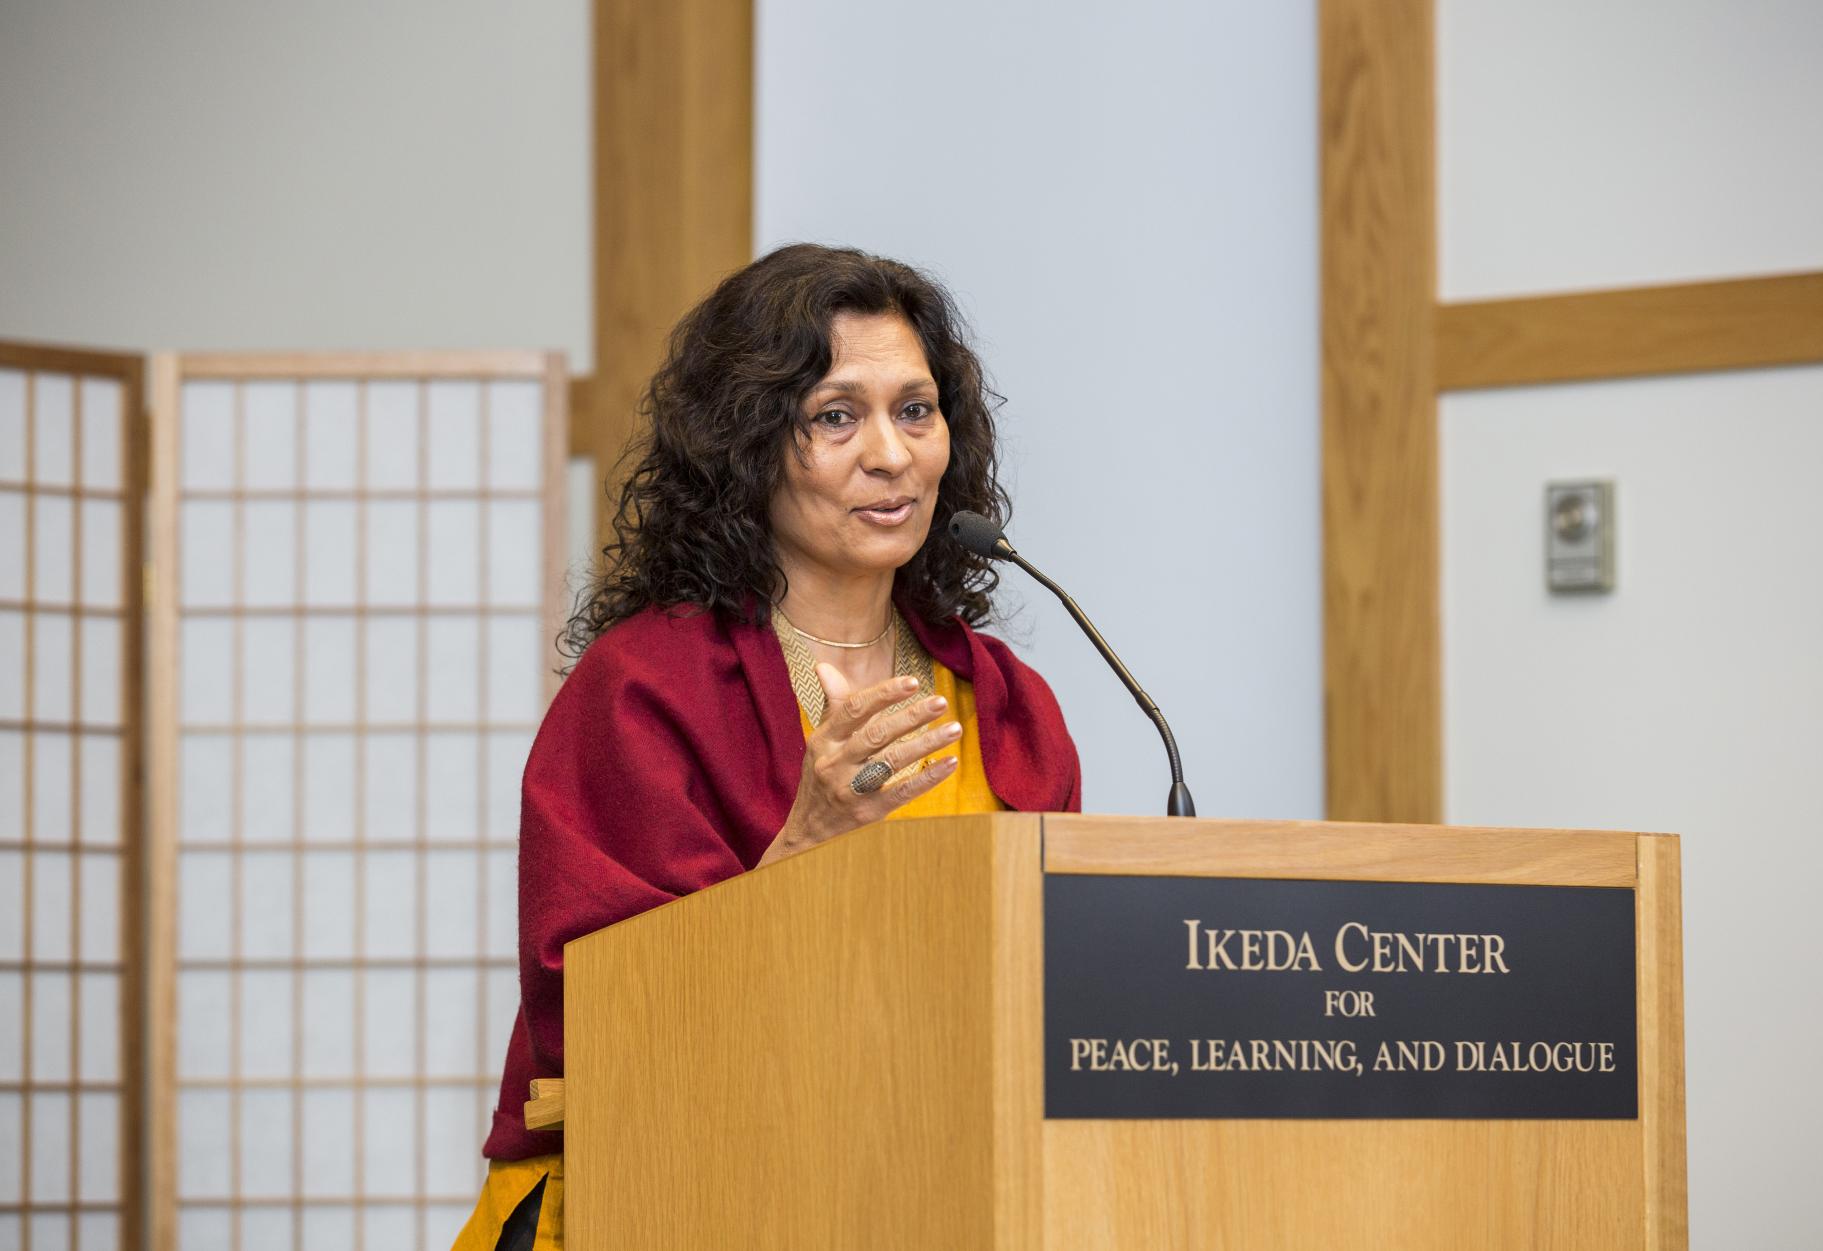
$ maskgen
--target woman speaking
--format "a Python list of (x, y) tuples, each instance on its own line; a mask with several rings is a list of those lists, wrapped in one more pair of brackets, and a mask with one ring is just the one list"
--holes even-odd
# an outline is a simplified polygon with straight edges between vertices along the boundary
[(521, 1008), (511, 1036), (499, 1104), (483, 1151), (492, 1163), (477, 1209), (455, 1245), (462, 1251), (561, 1246), (562, 1135), (525, 1129), (522, 1110), (531, 1079), (563, 1074), (562, 961), (564, 942), (881, 819), (1011, 810), (1077, 810), (1081, 777), (1076, 752), (1050, 688), (1001, 642), (974, 629), (989, 618), (997, 576), (988, 562), (944, 538), (942, 527), (958, 509), (1005, 516), (1007, 499), (998, 481), (992, 397), (949, 295), (911, 267), (855, 251), (796, 244), (735, 272), (678, 325), (641, 405), (647, 425), (619, 499), (603, 571), (571, 621), (566, 643), (579, 658), (544, 719), (523, 776), (519, 873)]

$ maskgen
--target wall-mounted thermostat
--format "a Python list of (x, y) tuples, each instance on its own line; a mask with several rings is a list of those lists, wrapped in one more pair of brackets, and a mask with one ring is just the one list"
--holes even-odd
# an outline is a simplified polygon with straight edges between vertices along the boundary
[(1611, 591), (1615, 584), (1614, 529), (1614, 483), (1604, 480), (1547, 483), (1546, 494), (1546, 584), (1551, 592)]

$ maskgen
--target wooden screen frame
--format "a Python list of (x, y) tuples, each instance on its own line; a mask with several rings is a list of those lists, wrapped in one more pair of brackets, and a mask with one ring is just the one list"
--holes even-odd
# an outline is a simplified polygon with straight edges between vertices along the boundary
[[(178, 556), (181, 486), (178, 458), (182, 383), (203, 378), (247, 382), (406, 378), (418, 381), (532, 379), (542, 383), (542, 622), (545, 638), (555, 638), (567, 619), (565, 482), (569, 381), (562, 353), (507, 351), (157, 354), (150, 368), (150, 516), (148, 713), (152, 727), (148, 768), (150, 838), (147, 1000), (150, 1024), (146, 1051), (151, 1087), (145, 1142), (149, 1143), (150, 1246), (156, 1251), (171, 1251), (179, 1245), (177, 1062), (177, 860), (179, 848), (179, 643), (181, 624)], [(553, 666), (544, 673), (543, 698), (547, 705), (562, 680)], [(313, 1200), (295, 1195), (294, 1202), (309, 1205)], [(416, 496), (429, 496), (421, 482)]]
[(1436, 296), (1435, 0), (1319, 0), (1322, 300), (1322, 412), (1326, 814), (1330, 819), (1430, 823), (1443, 821), (1443, 733), (1438, 472), (1438, 396), (1459, 389), (1823, 362), (1823, 272), (1444, 304)]
[[(123, 902), (118, 934), (124, 949), (136, 944), (144, 930), (148, 864), (144, 796), (145, 705), (144, 698), (144, 555), (148, 449), (143, 358), (134, 354), (5, 340), (0, 343), (0, 367), (111, 379), (121, 384), (121, 484), (120, 617), (121, 621), (120, 846)], [(124, 1251), (139, 1251), (144, 1246), (142, 1213), (147, 1193), (146, 1115), (148, 1070), (142, 1040), (146, 1032), (148, 983), (146, 965), (123, 957), (121, 966), (120, 1049), (120, 1245)], [(26, 1246), (30, 1247), (29, 1213), (20, 1208)], [(27, 1130), (20, 1143), (29, 1169), (31, 1144)], [(30, 933), (32, 897), (26, 894), (24, 922)], [(72, 1105), (78, 1088), (79, 1072), (71, 1066)], [(73, 1197), (68, 1205), (72, 1226), (81, 1207)], [(33, 605), (29, 589), (20, 607), (29, 614)], [(29, 1088), (22, 1093), (29, 1125)], [(80, 723), (80, 709), (72, 708), (73, 725)], [(80, 587), (79, 564), (72, 589)], [(72, 841), (72, 856), (81, 842)], [(76, 414), (80, 421), (79, 387)]]

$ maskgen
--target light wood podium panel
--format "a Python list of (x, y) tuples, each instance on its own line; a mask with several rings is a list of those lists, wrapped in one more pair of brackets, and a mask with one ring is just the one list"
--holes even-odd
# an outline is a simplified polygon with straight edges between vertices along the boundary
[[(578, 1251), (612, 1247), (893, 1248), (1236, 1248), (1685, 1247), (1680, 927), (1676, 839), (1649, 835), (1007, 814), (877, 825), (573, 942), (566, 947), (566, 1240)], [(1042, 889), (1045, 872), (1617, 886), (1636, 889), (1640, 1115), (1636, 1120), (1053, 1120), (1044, 1119)]]

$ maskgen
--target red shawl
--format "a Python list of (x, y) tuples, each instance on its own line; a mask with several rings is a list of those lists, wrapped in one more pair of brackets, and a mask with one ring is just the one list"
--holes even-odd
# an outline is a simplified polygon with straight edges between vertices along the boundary
[[(682, 617), (649, 610), (614, 627), (591, 644), (553, 701), (534, 743), (523, 778), (519, 870), (521, 1007), (511, 1036), (500, 1097), (484, 1153), (492, 1159), (520, 1159), (561, 1150), (561, 1133), (526, 1131), (522, 1115), (531, 1078), (563, 1075), (562, 964), (563, 943), (753, 868), (783, 825), (796, 795), (805, 749), (798, 708), (780, 646), (769, 629), (698, 613)], [(973, 687), (984, 764), (994, 793), (1015, 811), (1079, 811), (1081, 767), (1058, 705), (1046, 683), (1002, 642), (955, 621), (933, 628), (904, 613), (928, 653)]]

